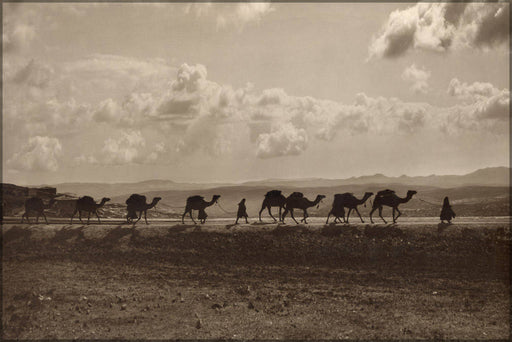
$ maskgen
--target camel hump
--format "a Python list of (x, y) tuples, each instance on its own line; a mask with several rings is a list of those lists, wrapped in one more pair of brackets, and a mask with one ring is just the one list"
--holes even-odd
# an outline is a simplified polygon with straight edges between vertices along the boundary
[(191, 196), (187, 198), (187, 202), (196, 201), (204, 200), (204, 197), (203, 196), (195, 195), (196, 196)]
[(377, 196), (381, 197), (386, 196), (388, 196), (392, 194), (395, 194), (395, 191), (394, 190), (386, 189), (384, 190), (382, 190), (377, 193)]
[(300, 198), (304, 197), (303, 193), (301, 192), (294, 192), (289, 196), (292, 197), (296, 197)]
[(145, 205), (146, 200), (146, 196), (137, 194), (132, 194), (126, 201), (125, 203), (128, 205), (135, 205), (140, 203), (144, 203)]
[(265, 197), (276, 197), (281, 196), (281, 193), (283, 193), (279, 190), (271, 190), (266, 193)]
[(334, 197), (337, 199), (342, 198), (346, 195), (344, 194), (335, 194)]

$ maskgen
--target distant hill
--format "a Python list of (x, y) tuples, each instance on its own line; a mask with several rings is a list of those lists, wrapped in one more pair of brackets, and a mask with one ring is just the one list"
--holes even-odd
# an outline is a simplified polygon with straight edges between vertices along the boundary
[(478, 170), (474, 172), (464, 175), (440, 175), (418, 176), (412, 177), (404, 175), (397, 177), (389, 177), (382, 174), (368, 175), (343, 179), (324, 179), (320, 178), (291, 180), (281, 179), (254, 181), (243, 183), (243, 185), (257, 186), (261, 185), (278, 186), (315, 187), (321, 187), (345, 185), (368, 184), (391, 184), (414, 185), (422, 185), (449, 188), (449, 187), (470, 186), (510, 186), (510, 168), (506, 167), (493, 167)]
[(145, 193), (149, 191), (168, 190), (184, 190), (205, 189), (227, 185), (222, 183), (212, 183), (208, 184), (192, 183), (177, 183), (170, 180), (149, 180), (145, 181), (132, 183), (64, 183), (53, 185), (53, 187), (56, 187), (59, 193), (71, 193), (79, 196), (88, 195), (95, 198), (108, 197), (113, 197), (126, 194), (139, 193)]
[(424, 186), (446, 188), (452, 188), (464, 186), (510, 186), (510, 168), (504, 167), (494, 167), (479, 170), (465, 175), (436, 175), (409, 177), (411, 176), (390, 177), (380, 174), (342, 179), (307, 178), (303, 179), (271, 179), (246, 182), (237, 184), (231, 183), (179, 183), (168, 180), (153, 180), (131, 183), (65, 183), (50, 185), (57, 188), (58, 193), (72, 193), (80, 196), (87, 195), (97, 198), (106, 196), (113, 197), (135, 193), (146, 193), (154, 191), (162, 191), (166, 190), (173, 191), (203, 190), (229, 186), (240, 187), (250, 187), (279, 188), (283, 187), (296, 188), (337, 187), (342, 186), (375, 184), (386, 187), (395, 185)]

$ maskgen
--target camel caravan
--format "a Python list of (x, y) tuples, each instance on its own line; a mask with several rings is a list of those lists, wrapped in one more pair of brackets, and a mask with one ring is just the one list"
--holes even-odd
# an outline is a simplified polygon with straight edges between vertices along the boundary
[[(284, 223), (288, 212), (296, 224), (299, 224), (294, 215), (294, 210), (302, 210), (303, 217), (300, 221), (307, 225), (308, 208), (317, 207), (326, 196), (319, 194), (313, 201), (306, 198), (302, 192), (293, 192), (288, 197), (284, 196), (280, 190), (270, 190), (265, 195), (259, 213), (259, 221), (262, 222), (261, 214), (267, 208), (269, 216), (276, 222)], [(330, 209), (325, 224), (329, 224), (329, 218), (333, 215), (334, 221), (330, 224), (343, 223), (348, 224), (351, 211), (355, 212), (363, 223), (365, 223), (358, 209), (360, 205), (366, 206), (366, 202), (373, 196), (373, 192), (367, 192), (359, 199), (352, 193), (334, 194), (331, 211)], [(386, 189), (376, 193), (369, 213), (370, 223), (374, 223), (372, 215), (377, 210), (380, 217), (385, 224), (388, 224), (382, 215), (383, 206), (391, 207), (393, 223), (402, 215), (398, 206), (411, 200), (417, 192), (409, 189), (405, 197), (401, 198), (392, 190)], [(147, 211), (155, 207), (162, 197), (155, 197), (149, 204), (145, 195), (133, 194), (124, 202), (127, 206), (126, 223), (136, 224), (144, 214), (145, 223), (149, 224), (147, 218)], [(192, 215), (194, 210), (198, 212), (197, 218), (201, 224), (205, 224), (207, 217), (206, 208), (218, 203), (220, 195), (214, 195), (210, 201), (206, 201), (203, 196), (196, 195), (186, 198), (185, 209), (180, 221), (185, 225), (185, 217), (188, 213), (193, 223), (198, 224)], [(104, 197), (97, 203), (91, 196), (84, 196), (77, 199), (74, 211), (71, 217), (70, 225), (78, 212), (78, 220), (82, 223), (82, 214), (87, 212), (87, 224), (89, 224), (91, 215), (96, 215), (99, 224), (101, 223), (98, 211), (111, 199)], [(53, 198), (46, 205), (41, 198), (33, 197), (25, 200), (25, 210), (21, 222), (25, 220), (29, 223), (29, 214), (36, 214), (36, 224), (41, 216), (49, 223), (43, 210), (51, 208), (54, 202)], [(238, 204), (235, 225), (239, 219), (245, 219), (245, 223), (249, 223), (246, 206), (244, 197)], [(448, 198), (445, 198), (441, 220), (448, 220), (455, 216), (448, 202)], [(279, 207), (278, 219), (272, 216), (271, 207)], [(446, 213), (449, 209), (450, 218)]]

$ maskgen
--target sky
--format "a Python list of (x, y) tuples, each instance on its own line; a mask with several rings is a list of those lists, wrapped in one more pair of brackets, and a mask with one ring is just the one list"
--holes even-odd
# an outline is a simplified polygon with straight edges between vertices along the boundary
[(182, 182), (236, 182), (272, 178), (343, 178), (381, 173), (389, 176), (469, 173), (479, 168), (510, 165), (509, 64), (509, 3), (253, 3), (201, 3), (116, 3), (60, 3), (3, 3), (3, 50), (2, 181), (17, 184), (53, 184), (65, 182), (131, 182), (152, 179), (166, 179)]

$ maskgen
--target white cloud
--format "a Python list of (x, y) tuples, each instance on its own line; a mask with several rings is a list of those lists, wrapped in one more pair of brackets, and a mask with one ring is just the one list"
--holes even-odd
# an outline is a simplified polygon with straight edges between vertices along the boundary
[(450, 81), (448, 89), (448, 94), (464, 99), (470, 99), (482, 97), (490, 97), (499, 94), (500, 90), (494, 87), (491, 83), (479, 82), (474, 82), (473, 84), (469, 84), (461, 82), (456, 78), (455, 78)]
[[(165, 163), (171, 158), (191, 155), (197, 152), (209, 156), (255, 155), (259, 158), (271, 158), (305, 153), (310, 145), (345, 137), (374, 135), (383, 136), (406, 136), (429, 131), (463, 134), (467, 131), (484, 130), (504, 135), (503, 120), (508, 120), (508, 90), (499, 90), (487, 83), (466, 84), (453, 79), (447, 92), (463, 100), (462, 104), (446, 108), (433, 106), (425, 103), (408, 103), (395, 98), (370, 97), (362, 93), (357, 95), (354, 103), (350, 104), (313, 98), (309, 96), (299, 97), (287, 94), (285, 90), (278, 88), (267, 89), (257, 92), (251, 84), (238, 89), (209, 80), (206, 66), (184, 64), (179, 68), (168, 68), (176, 71), (175, 75), (161, 74), (159, 82), (166, 87), (148, 92), (127, 91), (124, 96), (108, 97), (112, 92), (105, 91), (103, 101), (80, 102), (71, 97), (60, 96), (59, 88), (64, 88), (64, 80), (71, 77), (70, 69), (44, 65), (34, 61), (20, 65), (10, 73), (5, 85), (4, 108), (5, 128), (18, 132), (17, 139), (38, 135), (47, 135), (77, 142), (81, 139), (89, 139), (88, 131), (105, 144), (82, 145), (70, 159), (80, 163), (119, 164), (142, 163)], [(427, 90), (428, 71), (412, 65), (402, 75), (419, 91)], [(123, 75), (135, 62), (126, 61), (126, 67), (118, 67), (111, 75)], [(105, 61), (118, 59), (108, 56), (89, 66), (102, 65)], [(142, 68), (153, 68), (142, 61)]]
[(279, 125), (269, 133), (260, 134), (257, 141), (257, 156), (261, 158), (269, 158), (292, 155), (298, 155), (307, 149), (308, 141), (308, 137), (306, 131), (303, 129), (299, 129), (295, 127), (290, 123), (284, 123)]
[(30, 138), (26, 144), (22, 146), (19, 152), (15, 153), (7, 162), (8, 167), (15, 170), (32, 171), (57, 171), (59, 167), (59, 158), (62, 153), (62, 147), (59, 139), (46, 136), (36, 136)]
[(481, 48), (487, 48), (499, 46), (508, 42), (509, 32), (509, 3), (419, 3), (404, 10), (393, 11), (384, 25), (380, 33), (375, 36), (369, 46), (369, 57), (386, 58), (393, 58), (401, 56), (411, 49), (420, 49), (440, 52), (444, 52), (454, 48), (460, 48), (466, 46)]
[(402, 79), (411, 84), (411, 88), (414, 92), (418, 93), (422, 93), (424, 94), (428, 92), (428, 80), (431, 75), (430, 71), (429, 71), (424, 68), (418, 68), (414, 63), (408, 67), (403, 71), (402, 75)]
[(129, 131), (125, 132), (122, 132), (120, 137), (116, 138), (109, 138), (105, 140), (104, 145), (101, 151), (101, 161), (106, 164), (125, 164), (135, 162), (139, 162), (143, 160), (141, 149), (145, 146), (146, 142), (140, 131)]

